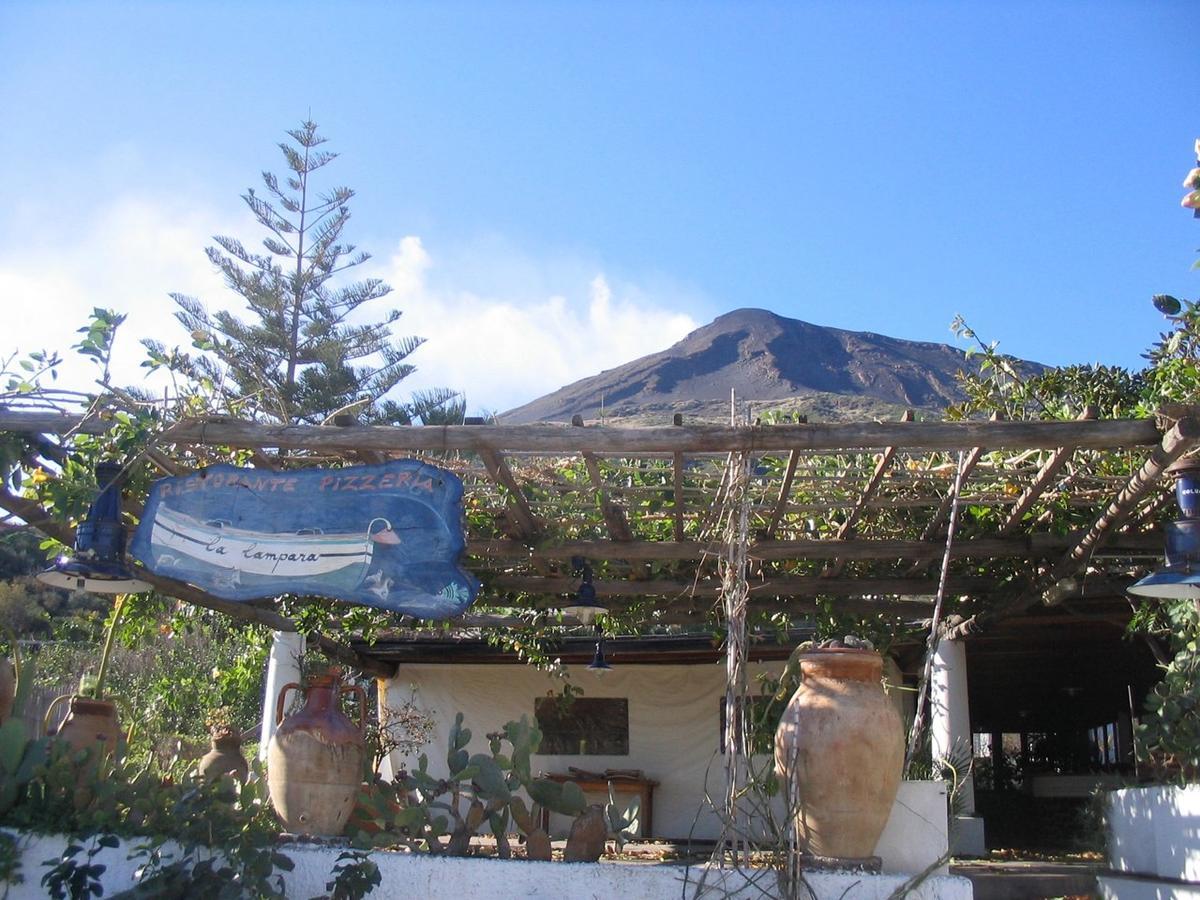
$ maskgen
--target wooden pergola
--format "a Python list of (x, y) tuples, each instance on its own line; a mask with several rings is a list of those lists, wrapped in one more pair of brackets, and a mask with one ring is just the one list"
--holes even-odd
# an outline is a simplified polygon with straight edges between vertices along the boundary
[[(596, 569), (595, 590), (609, 608), (637, 612), (656, 625), (701, 624), (712, 615), (720, 583), (714, 575), (719, 535), (713, 534), (726, 454), (742, 451), (752, 457), (751, 609), (805, 615), (821, 605), (856, 615), (877, 613), (918, 620), (929, 616), (947, 536), (955, 474), (962, 466), (961, 508), (971, 510), (951, 542), (947, 594), (955, 599), (951, 635), (987, 643), (1005, 621), (1059, 629), (1117, 627), (1129, 618), (1123, 591), (1133, 577), (1162, 557), (1162, 535), (1155, 523), (1172, 516), (1167, 492), (1158, 483), (1169, 466), (1200, 445), (1200, 411), (1166, 408), (1156, 419), (1099, 419), (1091, 409), (1073, 421), (891, 422), (725, 426), (683, 424), (630, 428), (590, 424), (415, 426), (282, 426), (219, 418), (171, 422), (142, 454), (163, 473), (176, 474), (211, 462), (213, 447), (248, 450), (256, 467), (279, 468), (416, 456), (456, 472), (466, 484), (467, 564), (485, 583), (478, 604), (500, 612), (468, 612), (460, 625), (513, 624), (520, 609), (562, 607), (579, 585), (574, 559), (584, 558)], [(0, 409), (0, 431), (38, 436), (44, 460), (67, 451), (65, 436), (107, 431), (104, 418)], [(232, 604), (167, 579), (150, 578), (159, 589), (188, 601), (285, 630), (290, 624), (268, 604)], [(25, 498), (3, 491), (0, 507), (60, 539), (70, 540), (70, 530)], [(386, 665), (331, 638), (317, 638), (324, 650), (378, 674)]]

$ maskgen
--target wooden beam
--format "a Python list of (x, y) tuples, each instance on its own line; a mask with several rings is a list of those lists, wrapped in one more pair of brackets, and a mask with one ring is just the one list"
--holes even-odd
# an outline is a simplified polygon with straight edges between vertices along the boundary
[[(478, 559), (517, 560), (568, 560), (577, 556), (597, 560), (620, 558), (635, 562), (700, 560), (719, 554), (720, 543), (696, 541), (634, 541), (619, 544), (609, 541), (569, 541), (532, 547), (519, 540), (474, 540), (467, 543), (467, 554)], [(830, 540), (801, 539), (792, 541), (760, 541), (749, 545), (749, 557), (757, 560), (830, 559), (873, 560), (896, 559), (933, 560), (941, 558), (945, 548), (931, 542), (884, 539), (859, 539), (837, 542)], [(952, 558), (1049, 558), (1065, 552), (1081, 534), (1060, 535), (1044, 533), (1000, 538), (985, 537), (956, 541), (950, 550)], [(1106, 545), (1107, 552), (1132, 556), (1161, 556), (1163, 538), (1160, 531), (1121, 536)]]
[[(955, 496), (953, 490), (949, 490), (942, 499), (930, 520), (922, 531), (921, 540), (931, 542), (940, 534), (942, 524), (947, 521), (954, 504)], [(982, 447), (974, 447), (963, 460), (962, 476), (959, 481), (960, 487), (965, 484), (970, 475), (987, 450)], [(919, 561), (911, 566), (906, 574), (912, 576), (917, 574), (925, 565), (925, 561)], [(939, 556), (945, 553), (945, 540), (932, 545)]]
[(33, 528), (69, 546), (73, 544), (75, 531), (58, 517), (52, 515), (36, 502), (13, 494), (5, 488), (0, 490), (0, 508), (20, 518)]
[(1043, 594), (1061, 579), (1079, 570), (1091, 554), (1116, 533), (1144, 495), (1154, 486), (1170, 465), (1200, 444), (1200, 418), (1187, 417), (1178, 420), (1167, 432), (1150, 456), (1082, 536), (1073, 541), (1055, 565), (1035, 579), (1031, 589), (1017, 592), (1005, 600), (955, 626), (945, 636), (952, 639), (966, 637), (1041, 603)]
[[(388, 459), (381, 451), (365, 449), (352, 450), (352, 455), (361, 462), (370, 465), (380, 465)], [(348, 413), (334, 415), (330, 424), (337, 427), (350, 427), (359, 424), (355, 415)]]
[[(789, 576), (769, 579), (750, 584), (751, 598), (772, 596), (787, 597), (845, 596), (934, 596), (938, 586), (936, 579), (880, 578), (848, 578), (834, 579), (817, 576)], [(595, 588), (602, 604), (611, 597), (715, 597), (720, 591), (720, 583), (715, 578), (699, 581), (627, 581), (617, 580), (595, 581)], [(561, 606), (567, 601), (559, 595), (572, 594), (578, 587), (578, 578), (552, 576), (548, 577), (502, 574), (490, 579), (487, 586), (492, 590), (520, 592), (553, 597), (540, 605), (550, 607)], [(953, 579), (948, 588), (951, 593), (966, 594), (981, 592), (991, 586), (992, 582), (985, 578)]]
[(1054, 582), (1079, 569), (1090, 554), (1121, 528), (1140, 500), (1153, 488), (1169, 466), (1200, 444), (1200, 418), (1185, 418), (1178, 421), (1164, 436), (1159, 446), (1131, 478), (1083, 536), (1068, 550), (1050, 572), (1047, 580)]
[(627, 542), (633, 539), (626, 517), (620, 508), (611, 502), (605, 485), (600, 473), (597, 458), (592, 452), (584, 451), (582, 456), (593, 486), (596, 492), (598, 504), (612, 540), (620, 542)]
[[(1015, 529), (1035, 502), (1042, 496), (1070, 459), (1076, 450), (1074, 446), (1058, 447), (1045, 462), (1032, 481), (1022, 493), (997, 533), (1002, 536), (1009, 534)], [(1094, 407), (1088, 406), (1079, 417), (1079, 420), (1091, 420), (1097, 418), (1098, 412)]]
[[(175, 422), (158, 441), (254, 448), (286, 448), (325, 451), (379, 450), (384, 452), (505, 450), (551, 453), (591, 452), (625, 454), (664, 452), (704, 453), (868, 449), (896, 446), (914, 450), (954, 450), (975, 447), (1052, 449), (1068, 445), (1101, 450), (1158, 444), (1161, 434), (1153, 421), (1146, 419), (1072, 421), (832, 423), (741, 426), (700, 425), (638, 428), (572, 427), (552, 425), (388, 426), (356, 426), (272, 425), (216, 417)], [(96, 419), (46, 413), (0, 410), (0, 431), (35, 433), (106, 433), (107, 424)]]
[[(222, 600), (184, 583), (159, 576), (140, 568), (136, 570), (138, 576), (152, 585), (159, 592), (191, 604), (215, 611), (240, 620), (263, 625), (276, 631), (297, 631), (295, 623), (273, 610)], [(358, 653), (350, 647), (320, 633), (310, 631), (306, 636), (306, 640), (332, 659), (377, 677), (391, 678), (395, 673), (395, 668)]]
[[(536, 537), (540, 529), (530, 506), (502, 455), (491, 448), (481, 448), (478, 452), (492, 480), (507, 490), (506, 503), (510, 515), (506, 517), (507, 530), (513, 536), (523, 540), (532, 542)], [(480, 426), (468, 426), (475, 429)]]
[(789, 454), (784, 474), (773, 511), (767, 527), (763, 533), (763, 538), (770, 541), (774, 539), (785, 511), (800, 454), (798, 450), (792, 449)]
[[(898, 449), (896, 446), (888, 446), (882, 453), (870, 477), (856, 499), (855, 503), (839, 526), (835, 538), (841, 540), (853, 536), (858, 520), (877, 491), (887, 470), (891, 466)], [(822, 574), (829, 578), (835, 578), (841, 574), (846, 564), (846, 559), (835, 559)], [(900, 420), (903, 423), (911, 423), (914, 415), (912, 410), (905, 410)]]
[(160, 451), (154, 448), (148, 448), (143, 451), (143, 455), (156, 467), (162, 472), (170, 476), (178, 476), (184, 471), (182, 467), (177, 464)]
[[(930, 521), (923, 530), (920, 540), (927, 541), (932, 541), (940, 535), (941, 527), (948, 519), (954, 500), (952, 489), (941, 500)], [(961, 481), (964, 485), (983, 456), (988, 450), (982, 447), (974, 447), (966, 455), (963, 461), (963, 472)], [(943, 546), (939, 544), (937, 549), (942, 550)]]
[[(818, 602), (812, 598), (757, 598), (752, 602), (751, 613), (768, 614), (784, 612), (794, 615), (804, 615), (822, 612), (827, 601), (838, 611), (850, 614), (873, 615), (882, 613), (917, 618), (929, 616), (932, 600), (878, 598), (836, 597)], [(660, 603), (653, 616), (654, 624), (702, 624), (715, 614), (715, 597), (696, 598), (685, 597), (674, 599), (667, 603)], [(460, 620), (452, 620), (452, 624), (468, 627), (482, 626), (501, 627), (528, 627), (528, 622), (517, 615), (507, 614), (468, 613)], [(622, 612), (642, 604), (636, 598), (612, 598), (605, 601), (605, 605), (614, 612)], [(521, 608), (540, 609), (554, 609), (563, 601), (535, 598), (526, 602)], [(564, 617), (564, 621), (571, 621), (570, 617)]]
[[(882, 482), (884, 474), (891, 465), (898, 450), (897, 446), (888, 446), (883, 451), (869, 479), (858, 496), (854, 505), (838, 528), (836, 539), (844, 539), (850, 537), (853, 533), (856, 524), (867, 504), (873, 497)], [(899, 421), (907, 423), (912, 421), (914, 413), (910, 410), (906, 410)]]

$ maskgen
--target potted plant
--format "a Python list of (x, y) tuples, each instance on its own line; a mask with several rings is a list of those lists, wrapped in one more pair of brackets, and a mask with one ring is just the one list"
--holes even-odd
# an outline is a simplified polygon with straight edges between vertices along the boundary
[[(45, 720), (47, 734), (53, 733), (57, 740), (64, 742), (74, 751), (87, 751), (100, 758), (114, 752), (122, 736), (116, 702), (104, 697), (104, 684), (117, 628), (127, 608), (130, 595), (118, 594), (115, 599), (97, 673), (82, 675), (78, 692), (73, 695), (61, 695), (53, 700), (47, 710)], [(50, 729), (54, 711), (61, 702), (67, 702), (68, 712), (55, 732)]]
[(241, 750), (242, 735), (233, 722), (231, 707), (223, 706), (212, 710), (205, 719), (210, 735), (210, 751), (199, 761), (197, 769), (198, 775), (205, 781), (210, 781), (229, 774), (244, 785), (249, 773), (248, 763)]

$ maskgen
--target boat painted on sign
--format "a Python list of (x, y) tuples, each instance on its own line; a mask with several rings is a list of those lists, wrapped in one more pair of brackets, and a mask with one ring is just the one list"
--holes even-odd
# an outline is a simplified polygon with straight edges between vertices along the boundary
[(332, 535), (318, 530), (289, 533), (261, 532), (238, 528), (222, 521), (203, 521), (179, 511), (160, 507), (156, 513), (151, 534), (151, 549), (156, 554), (180, 554), (219, 569), (235, 569), (243, 575), (286, 577), (315, 577), (357, 569), (359, 581), (366, 576), (376, 543), (397, 543), (388, 521), (377, 517), (363, 532)]

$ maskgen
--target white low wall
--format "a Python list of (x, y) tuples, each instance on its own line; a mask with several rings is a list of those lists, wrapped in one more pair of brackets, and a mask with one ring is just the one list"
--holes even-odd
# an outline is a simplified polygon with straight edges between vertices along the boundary
[(1183, 787), (1162, 786), (1122, 789), (1108, 794), (1106, 814), (1110, 865), (1115, 871), (1151, 878), (1181, 882), (1195, 890), (1200, 890), (1200, 784)]
[[(376, 852), (370, 855), (381, 870), (382, 882), (369, 896), (373, 900), (420, 897), (424, 900), (461, 900), (469, 898), (526, 898), (530, 900), (593, 900), (598, 897), (641, 898), (697, 898), (702, 878), (707, 888), (720, 887), (720, 891), (705, 891), (704, 896), (764, 900), (784, 896), (771, 873), (764, 871), (711, 870), (667, 864), (582, 863), (578, 864), (429, 857), (424, 855)], [(280, 847), (296, 866), (285, 877), (287, 896), (301, 898), (322, 895), (341, 848), (305, 844)], [(806, 879), (817, 900), (885, 900), (906, 881), (903, 876), (879, 875), (806, 873)], [(60, 855), (66, 843), (63, 837), (23, 835), (21, 840), (23, 884), (6, 885), (8, 900), (41, 900), (47, 895), (39, 880), (47, 870), (41, 863)], [(107, 867), (102, 879), (106, 896), (135, 886), (134, 873), (141, 860), (127, 860), (128, 848), (104, 849), (94, 861)], [(933, 876), (907, 896), (924, 900), (972, 900), (971, 881), (956, 876)]]

